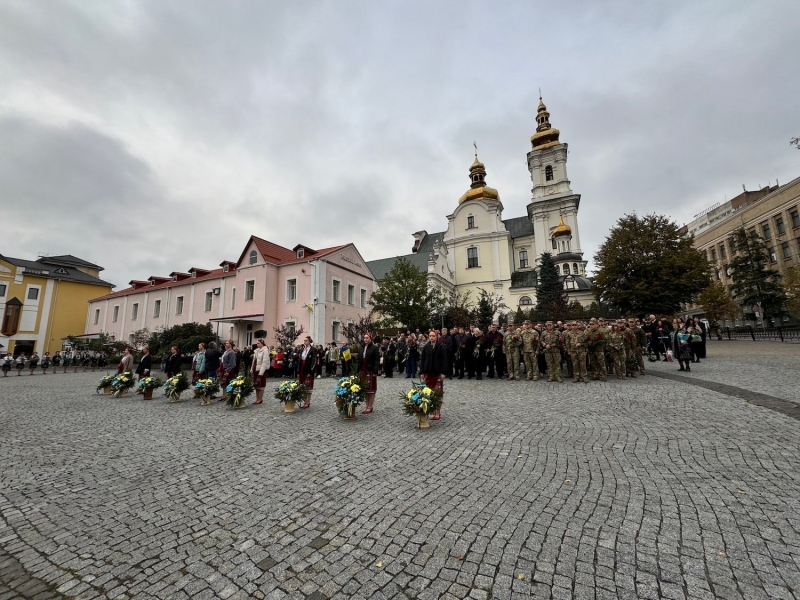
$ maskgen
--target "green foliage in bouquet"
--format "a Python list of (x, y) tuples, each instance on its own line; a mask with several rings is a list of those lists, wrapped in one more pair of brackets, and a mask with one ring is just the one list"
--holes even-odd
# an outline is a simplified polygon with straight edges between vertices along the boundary
[(443, 396), (441, 389), (431, 388), (423, 383), (412, 383), (412, 389), (406, 393), (401, 393), (402, 406), (405, 414), (413, 416), (426, 415), (437, 412), (441, 409)]
[(162, 386), (163, 384), (162, 380), (157, 377), (146, 377), (139, 380), (138, 385), (139, 390), (145, 391), (154, 390)]
[(238, 376), (232, 380), (226, 388), (226, 403), (235, 408), (239, 408), (243, 406), (247, 397), (249, 397), (255, 390), (252, 380), (249, 376), (247, 377)]
[(293, 402), (298, 402), (303, 400), (309, 388), (304, 384), (293, 381), (285, 381), (279, 385), (276, 389), (274, 396), (276, 399), (283, 403), (290, 401)]
[(111, 387), (113, 396), (118, 397), (125, 391), (133, 387), (135, 383), (132, 372), (123, 372), (114, 377)]
[(337, 383), (334, 389), (336, 406), (340, 415), (344, 417), (352, 417), (355, 413), (356, 407), (366, 399), (366, 385), (360, 374), (340, 378)]
[(195, 397), (203, 397), (201, 396), (210, 397), (220, 392), (220, 383), (215, 379), (208, 378), (198, 380), (194, 387)]
[(112, 386), (115, 378), (114, 376), (107, 375), (102, 377), (98, 383), (96, 390), (99, 394), (103, 390)]
[(170, 378), (164, 383), (164, 387), (165, 393), (171, 400), (176, 401), (178, 400), (182, 392), (189, 388), (189, 381), (183, 373)]

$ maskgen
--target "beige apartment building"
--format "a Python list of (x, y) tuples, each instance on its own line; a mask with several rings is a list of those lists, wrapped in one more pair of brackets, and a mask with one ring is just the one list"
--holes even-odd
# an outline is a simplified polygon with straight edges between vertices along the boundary
[[(792, 266), (800, 266), (800, 176), (787, 184), (780, 186), (765, 187), (756, 191), (746, 191), (729, 201), (705, 211), (685, 227), (695, 235), (695, 247), (705, 252), (711, 266), (712, 277), (728, 286), (733, 283), (729, 263), (733, 254), (733, 233), (743, 226), (749, 231), (755, 231), (768, 242), (771, 261), (774, 267), (782, 273)], [(744, 325), (746, 320), (726, 321), (723, 326)], [(702, 314), (702, 307), (692, 307), (686, 314)], [(752, 313), (752, 307), (744, 307), (745, 313)], [(766, 325), (781, 325), (777, 322)], [(790, 318), (784, 317), (785, 323)]]

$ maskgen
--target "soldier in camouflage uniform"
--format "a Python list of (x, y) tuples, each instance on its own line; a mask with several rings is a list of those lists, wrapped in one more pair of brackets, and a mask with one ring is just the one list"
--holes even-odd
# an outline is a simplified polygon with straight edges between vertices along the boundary
[(539, 343), (542, 350), (544, 352), (547, 366), (548, 377), (547, 382), (562, 382), (561, 367), (561, 349), (563, 346), (563, 340), (559, 331), (554, 328), (554, 323), (547, 321), (545, 330), (540, 337)]
[(608, 335), (604, 328), (600, 328), (598, 321), (594, 318), (592, 318), (585, 336), (586, 344), (589, 355), (589, 360), (591, 368), (591, 378), (595, 380), (607, 381), (607, 373), (605, 355), (605, 351), (608, 339)]
[(634, 354), (640, 375), (645, 377), (645, 367), (643, 358), (643, 354), (647, 344), (647, 337), (641, 326), (637, 323), (638, 320), (628, 319), (628, 325), (629, 329), (633, 334), (636, 340), (636, 343), (634, 349)]
[(504, 343), (504, 349), (507, 362), (508, 374), (508, 380), (514, 380), (519, 381), (520, 349), (522, 345), (522, 341), (518, 331), (515, 331), (515, 326), (511, 323), (503, 339)]
[(526, 379), (537, 381), (539, 377), (538, 363), (536, 353), (539, 341), (539, 334), (532, 326), (530, 321), (526, 320), (523, 325), (523, 329), (520, 335), (522, 342), (522, 350), (526, 373)]
[(625, 351), (626, 355), (625, 360), (626, 377), (637, 378), (638, 363), (637, 365), (635, 354), (635, 349), (637, 342), (635, 335), (627, 327), (627, 322), (622, 318), (618, 323), (619, 331), (623, 334)]
[(618, 324), (613, 324), (611, 333), (608, 334), (608, 338), (607, 349), (610, 353), (612, 357), (614, 365), (614, 370), (618, 379), (626, 379), (626, 370), (625, 361), (626, 357), (625, 350), (625, 336), (620, 330)]
[(587, 358), (584, 334), (578, 331), (578, 323), (573, 321), (568, 324), (569, 329), (563, 335), (567, 352), (572, 366), (572, 370), (574, 377), (574, 383), (588, 383), (587, 365), (586, 362)]

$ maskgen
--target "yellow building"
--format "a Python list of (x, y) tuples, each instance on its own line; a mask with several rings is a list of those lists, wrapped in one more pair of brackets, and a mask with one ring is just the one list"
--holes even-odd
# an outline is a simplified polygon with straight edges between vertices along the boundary
[(70, 255), (42, 257), (35, 261), (12, 258), (0, 254), (0, 309), (2, 316), (0, 331), (0, 352), (12, 352), (15, 356), (23, 352), (28, 356), (35, 350), (41, 355), (45, 352), (52, 353), (62, 349), (62, 339), (69, 335), (80, 335), (86, 327), (87, 304), (90, 300), (111, 292), (114, 285), (99, 278), (101, 267)]

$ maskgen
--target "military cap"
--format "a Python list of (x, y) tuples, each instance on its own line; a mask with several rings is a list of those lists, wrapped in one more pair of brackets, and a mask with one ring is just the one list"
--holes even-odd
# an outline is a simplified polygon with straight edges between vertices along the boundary
[(594, 317), (589, 320), (589, 324), (598, 323), (598, 320)]
[(551, 321), (547, 321), (545, 324), (546, 326), (549, 325), (553, 325), (555, 324)]
[(525, 324), (529, 324), (530, 326), (531, 322), (530, 320), (526, 320), (522, 323)]

